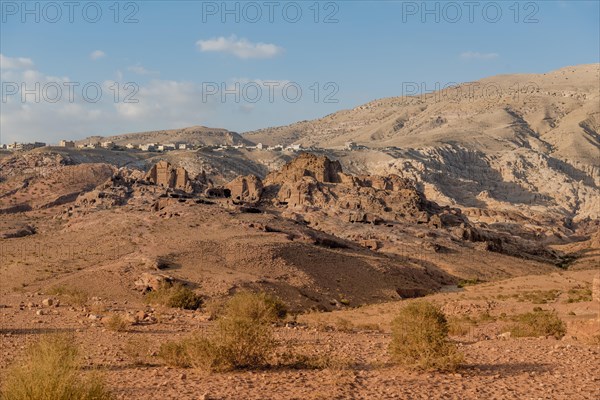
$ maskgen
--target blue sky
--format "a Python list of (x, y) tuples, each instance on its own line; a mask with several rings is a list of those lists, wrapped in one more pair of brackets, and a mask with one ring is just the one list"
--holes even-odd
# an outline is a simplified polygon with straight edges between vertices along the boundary
[(540, 73), (570, 65), (600, 62), (599, 1), (477, 2), (436, 2), (388, 1), (226, 2), (176, 1), (112, 2), (75, 1), (72, 10), (62, 2), (28, 2), (25, 10), (22, 2), (1, 1), (0, 36), (2, 92), (0, 142), (41, 140), (52, 143), (62, 139), (199, 125), (225, 128), (239, 132), (311, 119), (380, 98), (401, 95), (403, 83), (413, 82), (433, 88), (436, 83), (463, 82), (506, 73)]

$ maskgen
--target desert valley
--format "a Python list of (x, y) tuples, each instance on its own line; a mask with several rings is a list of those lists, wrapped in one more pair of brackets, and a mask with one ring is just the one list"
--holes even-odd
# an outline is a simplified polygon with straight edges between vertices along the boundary
[[(549, 73), (493, 76), (475, 83), (500, 88), (493, 96), (461, 86), (427, 95), (381, 99), (315, 120), (239, 134), (219, 128), (196, 127), (77, 140), (70, 144), (0, 152), (0, 379), (5, 399), (25, 399), (14, 394), (27, 386), (26, 376), (43, 388), (41, 370), (22, 363), (27, 354), (44, 355), (44, 347), (77, 345), (77, 368), (64, 372), (90, 386), (101, 381), (97, 396), (69, 398), (164, 399), (596, 399), (600, 394), (600, 64), (570, 66)], [(51, 369), (69, 363), (46, 357)], [(421, 334), (433, 349), (418, 341)]]

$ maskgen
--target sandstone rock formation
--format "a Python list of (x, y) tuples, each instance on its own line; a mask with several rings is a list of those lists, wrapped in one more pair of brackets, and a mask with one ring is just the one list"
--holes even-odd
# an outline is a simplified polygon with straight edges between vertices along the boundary
[(173, 283), (174, 279), (168, 275), (155, 273), (142, 273), (140, 277), (133, 283), (140, 291), (146, 292), (152, 290), (158, 290), (162, 286), (166, 285), (170, 285)]
[[(500, 75), (422, 95), (379, 99), (348, 110), (342, 110), (317, 120), (299, 122), (286, 126), (269, 128), (245, 134), (247, 139), (269, 145), (299, 144), (306, 147), (313, 146), (335, 155), (347, 171), (385, 175), (391, 172), (418, 181), (427, 198), (438, 203), (472, 210), (471, 220), (492, 223), (523, 223), (531, 233), (541, 227), (546, 235), (565, 234), (563, 227), (567, 229), (587, 218), (598, 219), (600, 214), (597, 200), (600, 196), (600, 165), (598, 161), (600, 122), (599, 101), (600, 63), (572, 66), (541, 74)], [(346, 142), (354, 142), (369, 149), (340, 152)]]
[(341, 165), (338, 161), (333, 161), (328, 158), (323, 156), (319, 157), (311, 153), (303, 153), (296, 158), (293, 163), (289, 163), (285, 165), (278, 171), (273, 172), (266, 178), (273, 182), (296, 182), (300, 180), (304, 177), (311, 177), (318, 182), (329, 183), (340, 183), (348, 178), (343, 172)]
[(230, 192), (231, 198), (238, 203), (255, 204), (259, 202), (263, 191), (263, 183), (256, 175), (249, 175), (247, 176), (239, 176), (225, 186)]
[(10, 156), (0, 160), (0, 174), (2, 178), (0, 182), (0, 214), (10, 214), (39, 209), (48, 209), (73, 202), (81, 195), (93, 189), (115, 173), (116, 168), (106, 163), (98, 163), (94, 162), (77, 164), (70, 157), (53, 152), (39, 152), (33, 151), (28, 153)]
[(331, 161), (327, 157), (304, 153), (286, 165), (279, 171), (272, 172), (265, 180), (265, 187), (275, 204), (289, 208), (309, 208), (322, 210), (333, 215), (341, 213), (345, 215), (344, 219), (349, 222), (378, 223), (385, 221), (395, 222), (428, 223), (435, 227), (454, 226), (467, 221), (459, 209), (439, 206), (427, 200), (422, 192), (418, 191), (410, 180), (396, 175), (382, 176), (372, 176), (368, 175), (354, 176), (345, 174), (338, 161)]
[(187, 192), (192, 191), (192, 186), (187, 171), (182, 167), (174, 167), (166, 161), (163, 160), (152, 166), (146, 176), (146, 180), (156, 185), (162, 186), (166, 188), (181, 190)]

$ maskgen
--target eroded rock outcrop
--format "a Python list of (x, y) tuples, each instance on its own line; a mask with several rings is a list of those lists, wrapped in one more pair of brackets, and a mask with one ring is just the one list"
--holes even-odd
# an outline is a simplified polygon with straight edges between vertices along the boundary
[(191, 182), (187, 171), (182, 167), (175, 167), (166, 161), (163, 160), (152, 166), (146, 176), (146, 180), (151, 183), (167, 188), (180, 190), (190, 192), (193, 190)]
[(333, 161), (324, 156), (319, 156), (309, 153), (303, 153), (291, 162), (285, 165), (278, 171), (273, 172), (267, 177), (266, 181), (277, 182), (295, 182), (300, 180), (304, 177), (313, 177), (317, 182), (332, 183), (341, 183), (348, 176), (343, 173), (341, 165), (338, 161)]
[(238, 203), (255, 204), (260, 201), (263, 190), (263, 184), (261, 180), (254, 175), (250, 175), (246, 176), (239, 176), (225, 186), (230, 192), (231, 198)]
[(265, 180), (266, 198), (270, 198), (275, 205), (293, 208), (318, 209), (332, 215), (342, 214), (346, 222), (369, 223), (393, 222), (426, 223), (438, 228), (458, 225), (467, 221), (458, 208), (441, 207), (435, 203), (428, 201), (409, 179), (395, 175), (383, 176), (352, 176), (343, 172), (338, 161), (330, 161), (327, 157), (305, 153), (284, 166), (281, 170), (269, 174)]

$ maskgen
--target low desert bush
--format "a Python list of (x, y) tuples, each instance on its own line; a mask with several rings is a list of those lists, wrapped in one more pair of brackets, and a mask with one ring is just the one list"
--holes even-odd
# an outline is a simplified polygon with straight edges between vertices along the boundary
[(209, 335), (196, 335), (181, 341), (165, 343), (161, 348), (159, 355), (167, 364), (183, 367), (191, 366), (202, 370), (219, 371), (238, 369), (247, 369), (265, 367), (277, 344), (273, 335), (273, 323), (280, 318), (285, 315), (285, 307), (281, 302), (270, 296), (263, 293), (258, 294), (243, 292), (235, 295), (226, 303), (216, 322), (215, 330)]
[(568, 292), (568, 298), (565, 303), (587, 302), (592, 301), (592, 290), (588, 288), (580, 289), (576, 288), (574, 289), (570, 289)]
[(457, 287), (460, 288), (464, 288), (464, 287), (476, 285), (482, 283), (482, 281), (477, 278), (474, 278), (470, 279), (462, 280), (457, 283)]
[(533, 304), (546, 304), (554, 301), (560, 296), (561, 292), (560, 290), (536, 290), (519, 293), (514, 295), (519, 302), (529, 302)]
[(536, 311), (523, 314), (517, 315), (512, 318), (514, 322), (510, 327), (511, 337), (528, 337), (553, 336), (558, 339), (562, 338), (566, 333), (566, 328), (564, 323), (558, 316), (556, 312), (552, 311), (540, 311)]
[(186, 368), (191, 366), (188, 343), (190, 343), (188, 339), (180, 341), (172, 341), (161, 344), (158, 353), (158, 357), (162, 359), (164, 363), (170, 366)]
[(114, 313), (116, 314), (112, 314), (107, 320), (106, 323), (106, 327), (111, 330), (114, 331), (118, 332), (122, 332), (127, 330), (130, 324), (127, 321), (122, 315), (118, 314)]
[(343, 318), (338, 318), (335, 324), (335, 329), (341, 332), (346, 332), (350, 333), (354, 331), (354, 326), (353, 322), (347, 319)]
[(70, 337), (61, 335), (53, 335), (44, 337), (38, 342), (28, 348), (23, 359), (11, 367), (8, 371), (2, 387), (1, 400), (108, 400), (113, 398), (106, 389), (98, 376), (91, 376), (87, 379), (83, 379), (80, 375), (80, 366), (78, 360), (78, 352)]
[(63, 298), (65, 302), (71, 305), (83, 306), (87, 303), (89, 298), (88, 294), (84, 290), (72, 287), (64, 286), (55, 286), (48, 291), (48, 295), (54, 295), (59, 296)]
[(222, 312), (221, 319), (241, 318), (250, 319), (262, 323), (273, 323), (279, 319), (283, 319), (287, 314), (287, 308), (285, 304), (275, 297), (263, 292), (259, 293), (245, 292), (239, 292), (229, 299), (225, 305)]
[(392, 340), (389, 349), (393, 361), (405, 367), (424, 370), (452, 371), (457, 369), (462, 360), (462, 356), (458, 351), (455, 345), (448, 337), (448, 324), (444, 314), (437, 306), (425, 301), (420, 301), (408, 304), (392, 322)]
[(150, 291), (146, 296), (146, 302), (153, 304), (158, 304), (173, 308), (179, 308), (193, 310), (200, 308), (202, 301), (201, 297), (199, 296), (192, 290), (180, 283), (177, 283), (172, 285), (163, 285), (156, 290)]

